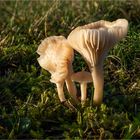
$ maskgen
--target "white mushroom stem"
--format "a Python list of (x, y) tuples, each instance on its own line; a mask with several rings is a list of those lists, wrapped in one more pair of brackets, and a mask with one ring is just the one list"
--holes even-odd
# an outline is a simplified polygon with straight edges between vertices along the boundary
[(86, 82), (82, 82), (80, 85), (81, 93), (81, 103), (84, 103), (87, 97), (87, 83)]
[(75, 101), (77, 102), (78, 101), (77, 98), (77, 94), (76, 96), (77, 92), (75, 85), (72, 81), (70, 77), (69, 77), (65, 80), (68, 91), (74, 100)]
[(61, 103), (65, 106), (69, 108), (70, 110), (74, 111), (77, 109), (68, 101), (67, 101), (64, 95), (63, 86), (64, 86), (64, 82), (59, 82), (61, 83), (56, 83), (58, 93), (58, 97), (59, 97)]
[(58, 96), (61, 102), (67, 101), (66, 100), (64, 94), (63, 88), (64, 84), (64, 82), (59, 82), (61, 83), (56, 83), (58, 94)]
[(80, 83), (81, 93), (81, 103), (84, 103), (86, 101), (87, 93), (87, 83), (91, 83), (92, 81), (92, 77), (90, 73), (91, 72), (81, 71), (80, 72), (74, 73), (71, 77), (72, 80)]
[(91, 73), (92, 75), (94, 86), (95, 87), (94, 92), (93, 100), (95, 105), (100, 105), (101, 104), (103, 99), (103, 95), (104, 81), (103, 68), (100, 66), (95, 66), (92, 71)]

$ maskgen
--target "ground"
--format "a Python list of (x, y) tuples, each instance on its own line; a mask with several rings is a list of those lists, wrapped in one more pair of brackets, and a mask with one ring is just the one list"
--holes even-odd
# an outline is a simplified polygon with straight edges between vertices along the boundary
[[(41, 0), (35, 1), (21, 1), (16, 0), (12, 1), (0, 1), (0, 85), (0, 139), (16, 139), (20, 138), (24, 139), (28, 138), (43, 139), (55, 139), (57, 138), (70, 139), (133, 139), (140, 138), (140, 56), (140, 15), (140, 1), (129, 1), (125, 0), (117, 1), (112, 1), (108, 0), (104, 1), (92, 0), (88, 1), (80, 0), (59, 0), (45, 1)], [(119, 18), (126, 18), (129, 22), (129, 28), (128, 35), (111, 50), (104, 63), (105, 79), (104, 96), (104, 100), (101, 106), (97, 107), (92, 105), (92, 99), (94, 88), (92, 84), (88, 85), (88, 98), (85, 106), (77, 105), (77, 111), (73, 112), (61, 105), (61, 104), (58, 98), (56, 88), (54, 84), (50, 83), (50, 74), (39, 66), (37, 60), (38, 56), (36, 52), (38, 46), (43, 39), (49, 36), (56, 35), (63, 35), (67, 37), (71, 30), (78, 26), (93, 22), (102, 19), (112, 21)], [(88, 69), (84, 61), (79, 54), (75, 52), (75, 59), (73, 64), (75, 72), (85, 69), (86, 71)], [(66, 95), (70, 101), (71, 99), (65, 88)], [(78, 83), (76, 88), (79, 88)]]

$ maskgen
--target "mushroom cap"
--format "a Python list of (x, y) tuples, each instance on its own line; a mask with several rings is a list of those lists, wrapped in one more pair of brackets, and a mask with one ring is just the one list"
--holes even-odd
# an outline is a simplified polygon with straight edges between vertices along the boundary
[(93, 82), (92, 77), (90, 72), (82, 71), (72, 74), (71, 79), (74, 81), (81, 83), (86, 82), (84, 83), (89, 83)]
[(94, 65), (102, 64), (110, 48), (113, 46), (127, 34), (128, 26), (128, 21), (125, 19), (118, 19), (118, 20), (111, 22), (102, 20), (92, 23), (82, 26), (80, 26), (75, 29), (69, 34), (68, 39), (68, 40), (72, 47), (82, 55), (86, 61), (90, 68), (96, 66)]
[(68, 75), (72, 70), (73, 52), (73, 50), (69, 44), (65, 37), (61, 36), (52, 36), (43, 40), (39, 46), (37, 50), (37, 53), (41, 56), (37, 59), (41, 67), (48, 71), (52, 74), (51, 76), (51, 80), (49, 81), (56, 83), (63, 81)]

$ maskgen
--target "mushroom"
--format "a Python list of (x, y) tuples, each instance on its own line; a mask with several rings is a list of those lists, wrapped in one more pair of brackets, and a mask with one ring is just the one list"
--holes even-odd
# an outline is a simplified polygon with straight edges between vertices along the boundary
[(37, 52), (40, 56), (37, 60), (42, 68), (50, 72), (51, 74), (51, 79), (50, 81), (56, 84), (59, 98), (61, 102), (65, 104), (67, 107), (69, 103), (69, 107), (72, 106), (68, 101), (67, 103), (64, 93), (63, 88), (65, 81), (68, 90), (71, 95), (72, 95), (73, 99), (77, 101), (76, 96), (76, 88), (74, 84), (71, 79), (71, 75), (73, 72), (72, 62), (73, 60), (73, 50), (66, 39), (62, 36), (52, 36), (43, 40), (41, 44), (39, 46), (37, 50)]
[(71, 32), (68, 37), (68, 40), (72, 47), (82, 55), (87, 63), (91, 72), (92, 78), (93, 78), (94, 88), (94, 94), (93, 101), (94, 99), (94, 104), (99, 105), (102, 103), (103, 97), (104, 78), (103, 73), (103, 62), (110, 48), (111, 48), (120, 40), (126, 36), (128, 29), (128, 21), (125, 19), (118, 19), (118, 20), (111, 22), (102, 20), (82, 26), (78, 27)]
[(87, 84), (92, 82), (92, 77), (90, 72), (82, 71), (72, 74), (71, 79), (73, 80), (71, 81), (79, 82), (80, 83), (81, 95), (81, 103), (85, 103), (85, 102), (87, 95)]

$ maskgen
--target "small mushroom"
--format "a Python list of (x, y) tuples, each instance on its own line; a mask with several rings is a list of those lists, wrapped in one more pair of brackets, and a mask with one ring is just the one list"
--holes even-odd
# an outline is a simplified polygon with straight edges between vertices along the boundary
[(73, 99), (77, 101), (76, 94), (76, 88), (74, 84), (71, 79), (71, 75), (73, 72), (72, 62), (73, 60), (73, 50), (66, 39), (62, 36), (51, 36), (53, 37), (49, 37), (43, 40), (41, 44), (39, 46), (37, 52), (37, 53), (41, 56), (37, 59), (41, 67), (50, 72), (51, 74), (51, 79), (50, 81), (56, 84), (58, 92), (58, 95), (61, 102), (65, 102), (65, 104), (69, 104), (70, 103), (66, 103), (66, 100), (63, 89), (64, 84), (66, 81), (66, 85), (69, 92), (72, 95)]
[(79, 82), (80, 83), (81, 93), (81, 103), (85, 103), (85, 101), (87, 97), (87, 84), (93, 82), (92, 79), (91, 73), (89, 72), (83, 71), (82, 71), (72, 74), (71, 79), (73, 80), (71, 81)]
[(110, 48), (111, 48), (120, 40), (126, 36), (128, 29), (128, 21), (125, 19), (119, 19), (117, 20), (112, 22), (106, 21), (103, 20), (88, 24), (87, 25), (78, 27), (71, 32), (68, 37), (68, 40), (72, 47), (82, 55), (87, 63), (91, 72), (93, 80), (94, 86), (94, 104), (99, 105), (102, 103), (103, 95), (104, 80), (103, 71), (103, 62)]

